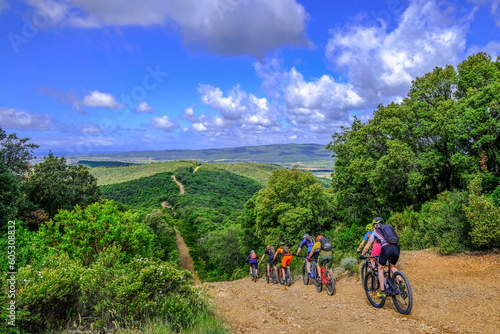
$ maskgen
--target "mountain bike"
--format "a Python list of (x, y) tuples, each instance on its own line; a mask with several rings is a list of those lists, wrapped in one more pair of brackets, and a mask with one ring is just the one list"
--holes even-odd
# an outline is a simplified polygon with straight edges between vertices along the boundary
[[(301, 256), (297, 255), (297, 257), (304, 257), (305, 259), (302, 269), (302, 277), (304, 285), (308, 285), (309, 284), (310, 276), (307, 270), (307, 256)], [(317, 259), (316, 260), (312, 260), (310, 264), (311, 268), (311, 270), (314, 274), (314, 277), (318, 276), (317, 275), (316, 263)]]
[[(251, 266), (251, 278), (253, 282), (257, 282), (256, 281), (258, 277), (257, 276), (257, 270), (253, 267), (255, 266)], [(258, 262), (257, 264), (257, 269), (258, 267)]]
[[(391, 296), (394, 304), (398, 312), (406, 315), (410, 313), (412, 308), (413, 302), (412, 290), (408, 279), (404, 273), (400, 271), (397, 271), (391, 274), (390, 265), (390, 261), (388, 261), (388, 270), (384, 270), (385, 290), (386, 296)], [(386, 297), (378, 298), (377, 293), (380, 289), (380, 283), (378, 277), (378, 269), (373, 270), (369, 270), (366, 274), (364, 282), (363, 281), (366, 295), (372, 306), (379, 308), (383, 307), (386, 301)], [(378, 268), (378, 260), (375, 267)]]
[[(370, 270), (374, 271), (374, 268), (372, 267), (370, 259), (371, 259), (371, 253), (369, 252), (366, 254), (368, 255), (364, 261), (362, 266), (361, 269), (361, 280), (363, 285), (364, 281), (364, 280), (369, 269)], [(377, 264), (378, 262), (378, 256), (374, 257), (373, 257), (376, 261)]]
[(270, 280), (273, 284), (277, 284), (278, 282), (278, 277), (276, 271), (276, 266), (274, 263), (271, 267), (270, 265), (270, 272), (268, 277), (267, 272), (267, 263), (266, 266), (266, 281), (268, 285), (270, 282)]
[(278, 276), (278, 280), (281, 285), (291, 286), (292, 277), (291, 279), (290, 265), (285, 268), (285, 275), (283, 278), (282, 267), (280, 263), (279, 267), (277, 267)]
[(335, 284), (334, 280), (333, 271), (332, 269), (327, 269), (325, 268), (325, 264), (324, 264), (320, 267), (321, 271), (320, 276), (318, 281), (318, 276), (315, 277), (314, 282), (316, 289), (318, 293), (322, 292), (323, 286), (324, 284), (328, 295), (333, 295), (335, 291)]

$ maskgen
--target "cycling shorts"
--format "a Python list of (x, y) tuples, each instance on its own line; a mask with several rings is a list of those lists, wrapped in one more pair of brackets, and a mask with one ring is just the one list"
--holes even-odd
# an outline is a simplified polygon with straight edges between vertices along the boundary
[(321, 267), (326, 261), (326, 266), (327, 270), (331, 269), (333, 262), (333, 256), (320, 256), (318, 260), (318, 263)]
[(373, 243), (371, 255), (372, 257), (379, 256), (381, 252), (381, 244), (377, 242), (378, 243)]
[(399, 258), (400, 252), (400, 246), (396, 244), (387, 244), (381, 248), (381, 252), (379, 258), (379, 263), (384, 266), (387, 265), (387, 260), (390, 259), (391, 264), (395, 265), (397, 262)]
[(277, 261), (273, 260), (273, 257), (269, 257), (267, 263), (271, 266), (277, 265), (276, 264)]
[(282, 267), (285, 268), (289, 265), (290, 265), (291, 261), (293, 257), (294, 256), (289, 255), (287, 256), (283, 256), (281, 263)]
[(250, 260), (250, 264), (249, 264), (251, 268), (253, 266), (257, 271), (258, 267), (258, 264), (257, 259), (252, 259)]

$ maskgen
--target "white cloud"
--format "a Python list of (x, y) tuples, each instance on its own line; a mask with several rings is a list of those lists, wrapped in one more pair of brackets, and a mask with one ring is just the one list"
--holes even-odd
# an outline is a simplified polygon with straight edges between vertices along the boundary
[(466, 32), (468, 28), (467, 22), (451, 17), (452, 7), (444, 7), (435, 1), (419, 0), (412, 0), (409, 6), (399, 18), (399, 25), (392, 31), (388, 31), (386, 23), (382, 21), (380, 26), (363, 26), (360, 22), (337, 29), (331, 30), (331, 37), (326, 48), (326, 55), (337, 70), (347, 69), (350, 81), (358, 95), (364, 99), (367, 104), (374, 104), (388, 102), (395, 96), (405, 96), (413, 79), (431, 71), (434, 67), (457, 64), (461, 58), (465, 49)]
[(3, 129), (10, 129), (23, 130), (27, 129), (44, 130), (53, 130), (53, 125), (52, 120), (50, 116), (46, 114), (42, 115), (34, 112), (32, 114), (22, 110), (17, 110), (10, 108), (0, 108), (0, 124)]
[(250, 54), (260, 58), (267, 51), (285, 46), (310, 46), (305, 30), (308, 15), (303, 6), (295, 0), (203, 0), (173, 0), (167, 1), (155, 0), (133, 1), (111, 0), (28, 0), (29, 4), (48, 14), (53, 23), (66, 24), (83, 28), (94, 28), (106, 26), (141, 26), (164, 25), (174, 22), (183, 37), (184, 43), (188, 48), (203, 49), (216, 54), (229, 55)]
[(91, 107), (99, 107), (111, 109), (116, 109), (124, 107), (124, 105), (116, 101), (114, 96), (110, 94), (98, 92), (99, 91), (93, 91), (84, 97), (82, 104)]
[(86, 134), (101, 133), (102, 131), (100, 127), (96, 124), (91, 122), (92, 123), (80, 123), (81, 132)]
[(482, 47), (476, 45), (472, 45), (468, 48), (467, 53), (468, 56), (479, 53), (480, 52), (485, 52), (489, 55), (491, 56), (492, 60), (496, 60), (497, 56), (500, 56), (500, 41), (490, 41), (486, 46), (482, 46)]
[(141, 113), (152, 113), (153, 111), (153, 109), (147, 102), (143, 101), (145, 102), (140, 102), (136, 108), (136, 112)]
[(80, 103), (78, 96), (72, 92), (64, 92), (47, 87), (43, 87), (37, 90), (38, 92), (46, 95), (56, 99), (60, 103), (69, 103), (76, 112), (80, 114), (88, 114), (88, 112), (82, 109)]
[(163, 115), (165, 116), (157, 117), (151, 117), (151, 121), (150, 124), (153, 129), (161, 130), (172, 131), (179, 127), (177, 122), (172, 122), (167, 115)]

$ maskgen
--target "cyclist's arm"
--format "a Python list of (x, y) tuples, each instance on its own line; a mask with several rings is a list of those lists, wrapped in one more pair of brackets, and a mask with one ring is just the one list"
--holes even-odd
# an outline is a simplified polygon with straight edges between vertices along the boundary
[(251, 255), (249, 255), (246, 260), (245, 263), (249, 261), (251, 257)]
[(266, 254), (267, 253), (264, 253), (261, 258), (260, 261), (261, 262), (262, 262)]
[(300, 252), (302, 247), (300, 245), (296, 253), (297, 257), (298, 256)]
[(365, 242), (365, 240), (362, 240), (362, 241), (359, 245), (357, 249), (358, 253), (360, 251), (363, 246)]
[(283, 251), (283, 250), (279, 248), (276, 252), (274, 256), (273, 261), (275, 261), (278, 254)]
[(308, 257), (310, 259), (311, 259), (315, 251), (320, 249), (321, 248), (321, 244), (319, 241), (315, 243)]
[(368, 251), (368, 250), (374, 241), (375, 239), (375, 235), (373, 232), (369, 239), (367, 244), (363, 250), (361, 255), (364, 256)]

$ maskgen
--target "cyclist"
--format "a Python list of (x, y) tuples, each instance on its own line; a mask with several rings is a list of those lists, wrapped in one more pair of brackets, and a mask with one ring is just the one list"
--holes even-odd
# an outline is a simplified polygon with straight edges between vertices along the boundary
[(250, 271), (250, 275), (252, 275), (252, 269), (251, 271), (252, 266), (254, 266), (256, 275), (257, 275), (258, 265), (258, 260), (257, 262), (258, 257), (254, 250), (252, 250), (250, 254), (247, 258), (245, 262), (245, 263), (249, 261), (250, 259), (249, 265)]
[(381, 244), (381, 251), (379, 257), (378, 274), (381, 290), (377, 295), (379, 298), (386, 297), (385, 290), (384, 268), (387, 264), (387, 260), (390, 259), (390, 269), (393, 274), (397, 269), (395, 265), (399, 258), (400, 252), (399, 239), (393, 228), (389, 225), (384, 225), (382, 217), (376, 217), (372, 222), (375, 229), (374, 233), (372, 233), (367, 244), (360, 255), (360, 259), (366, 254), (371, 244), (376, 240)]
[(282, 270), (282, 276), (280, 277), (285, 277), (286, 273), (285, 268), (290, 264), (293, 257), (291, 252), (287, 246), (282, 242), (280, 242), (272, 261), (276, 261), (277, 256), (281, 253), (282, 255), (281, 266), (282, 264), (281, 272)]
[[(312, 249), (315, 243), (313, 237), (312, 237), (306, 233), (303, 237), (303, 240), (300, 245), (296, 253), (297, 257), (298, 256), (301, 250), (304, 245), (307, 246), (307, 255), (305, 256), (308, 256)], [(307, 257), (307, 270), (310, 277), (314, 278), (314, 271), (311, 271), (311, 262)], [(317, 263), (319, 253), (317, 250), (313, 255), (312, 260)]]
[(266, 255), (268, 255), (267, 269), (267, 277), (270, 277), (271, 267), (275, 268), (276, 262), (272, 259), (274, 259), (275, 251), (273, 246), (267, 245), (266, 248), (266, 250), (262, 256), (260, 260), (261, 263)]
[(316, 242), (313, 247), (307, 259), (311, 260), (316, 250), (319, 250), (319, 257), (317, 262), (318, 274), (317, 280), (321, 282), (320, 272), (321, 274), (321, 267), (326, 261), (327, 269), (328, 271), (331, 267), (333, 262), (333, 253), (332, 246), (329, 240), (322, 235), (317, 235)]
[[(376, 240), (375, 240), (372, 247), (371, 257), (370, 260), (372, 268), (374, 268), (376, 262), (374, 257), (378, 256), (380, 255), (381, 247), (380, 243)], [(370, 237), (373, 232), (374, 228), (373, 227), (373, 223), (371, 223), (366, 226), (366, 230), (367, 232), (358, 247), (356, 253), (360, 254), (362, 248), (364, 244)]]

